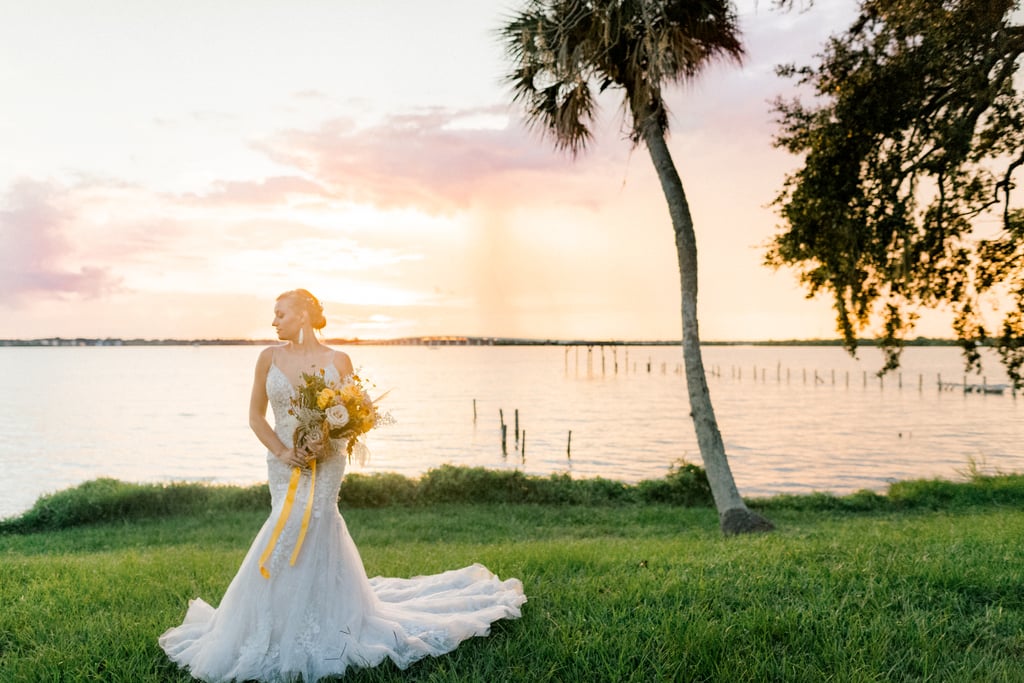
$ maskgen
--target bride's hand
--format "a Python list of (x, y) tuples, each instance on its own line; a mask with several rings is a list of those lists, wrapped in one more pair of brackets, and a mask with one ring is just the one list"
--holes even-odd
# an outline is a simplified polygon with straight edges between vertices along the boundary
[(277, 457), (285, 464), (291, 467), (305, 467), (307, 464), (307, 456), (304, 454), (299, 452), (294, 448), (289, 448)]

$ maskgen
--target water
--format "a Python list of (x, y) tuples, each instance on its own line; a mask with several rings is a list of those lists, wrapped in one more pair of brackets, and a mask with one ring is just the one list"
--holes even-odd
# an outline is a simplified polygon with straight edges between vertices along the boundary
[[(603, 372), (601, 351), (558, 347), (446, 347), (362, 346), (348, 351), (381, 391), (391, 389), (384, 402), (399, 422), (370, 435), (371, 460), (360, 472), (392, 471), (414, 476), (443, 463), (517, 469), (533, 474), (568, 472), (577, 477), (600, 476), (626, 481), (662, 477), (679, 458), (700, 463), (676, 347), (623, 347), (605, 350)], [(833, 347), (746, 347), (706, 347), (710, 390), (738, 486), (744, 495), (882, 489), (893, 480), (922, 477), (958, 478), (972, 458), (989, 470), (1024, 471), (1024, 405), (1010, 395), (978, 395), (936, 391), (936, 379), (962, 381), (962, 361), (956, 348), (910, 348), (904, 358), (902, 389), (893, 375), (881, 385), (872, 373), (881, 363), (877, 350), (865, 350), (859, 363)], [(248, 429), (248, 401), (257, 347), (0, 347), (0, 467), (0, 518), (25, 511), (39, 495), (103, 476), (138, 482), (193, 481), (248, 484), (265, 480), (265, 451)], [(997, 363), (990, 357), (985, 364), (988, 384), (1007, 382)], [(525, 461), (513, 436), (516, 408), (525, 437)], [(501, 454), (499, 409), (509, 427), (508, 454)], [(571, 460), (566, 454), (571, 429)]]

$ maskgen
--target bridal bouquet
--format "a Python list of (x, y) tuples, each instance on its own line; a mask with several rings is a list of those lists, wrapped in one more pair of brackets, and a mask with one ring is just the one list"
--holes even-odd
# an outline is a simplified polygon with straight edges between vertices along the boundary
[[(360, 461), (365, 460), (366, 448), (357, 442), (360, 436), (377, 426), (394, 422), (390, 414), (381, 414), (375, 405), (383, 396), (372, 400), (361, 378), (354, 373), (339, 384), (328, 381), (322, 368), (318, 374), (302, 374), (303, 382), (291, 399), (289, 411), (298, 421), (293, 438), (295, 449), (304, 449), (309, 455), (309, 489), (299, 533), (288, 564), (294, 565), (301, 549), (309, 525), (315, 492), (317, 462), (332, 451), (334, 443), (340, 441), (345, 443), (350, 461), (355, 447), (360, 446)], [(267, 545), (259, 560), (259, 570), (264, 578), (271, 578), (267, 564), (291, 512), (302, 476), (302, 469), (294, 466), (282, 509)]]
[(372, 399), (362, 378), (355, 374), (349, 376), (339, 385), (326, 379), (322, 369), (318, 374), (302, 374), (303, 381), (291, 401), (290, 413), (296, 417), (298, 424), (294, 433), (294, 445), (297, 449), (302, 448), (312, 455), (310, 460), (318, 460), (331, 451), (334, 442), (344, 442), (350, 462), (358, 438), (375, 427), (392, 421), (390, 414), (382, 414), (375, 405), (384, 396)]

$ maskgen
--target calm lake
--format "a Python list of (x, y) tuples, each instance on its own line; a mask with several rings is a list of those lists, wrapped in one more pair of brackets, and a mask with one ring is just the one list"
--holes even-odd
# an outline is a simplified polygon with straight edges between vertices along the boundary
[[(593, 347), (472, 347), (358, 346), (347, 349), (364, 376), (389, 393), (383, 402), (398, 422), (370, 434), (371, 461), (354, 472), (392, 471), (414, 476), (443, 463), (520, 469), (529, 474), (569, 473), (575, 477), (599, 476), (631, 482), (664, 476), (673, 461), (701, 462), (689, 417), (679, 347)], [(882, 490), (893, 480), (923, 477), (959, 478), (972, 459), (988, 471), (1024, 471), (1024, 404), (1010, 394), (987, 395), (937, 390), (937, 380), (963, 382), (963, 365), (956, 347), (908, 348), (901, 373), (879, 381), (873, 374), (882, 362), (876, 349), (862, 349), (859, 362), (833, 347), (713, 346), (704, 349), (710, 390), (740, 492), (750, 496), (818, 491), (844, 493), (863, 488)], [(138, 482), (193, 481), (248, 484), (265, 480), (265, 451), (247, 427), (248, 400), (258, 347), (0, 347), (0, 468), (0, 518), (25, 511), (39, 495), (102, 476)], [(1006, 383), (995, 357), (986, 357), (983, 376), (967, 377), (968, 382)], [(508, 428), (507, 454), (501, 448), (500, 411)], [(514, 438), (516, 409), (526, 448)], [(571, 429), (571, 457), (566, 456)]]

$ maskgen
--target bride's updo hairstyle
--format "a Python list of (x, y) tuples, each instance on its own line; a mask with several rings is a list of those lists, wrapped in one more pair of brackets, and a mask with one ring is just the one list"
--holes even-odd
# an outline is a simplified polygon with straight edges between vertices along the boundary
[(296, 289), (285, 292), (278, 296), (276, 301), (290, 300), (308, 313), (311, 326), (317, 330), (323, 329), (326, 325), (326, 320), (323, 313), (323, 307), (319, 300), (307, 290), (303, 289)]

